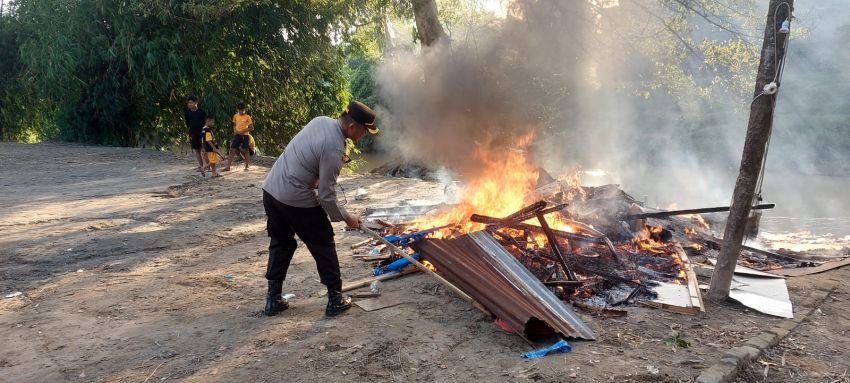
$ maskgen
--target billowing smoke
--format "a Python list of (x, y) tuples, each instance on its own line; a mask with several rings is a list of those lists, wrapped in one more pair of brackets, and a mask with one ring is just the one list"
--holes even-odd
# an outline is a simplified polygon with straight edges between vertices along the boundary
[[(513, 139), (532, 130), (535, 134), (534, 160), (556, 175), (567, 168), (603, 168), (609, 176), (585, 181), (618, 183), (640, 200), (663, 207), (674, 201), (681, 208), (729, 204), (742, 150), (754, 80), (748, 68), (722, 68), (707, 41), (727, 42), (739, 38), (695, 15), (676, 20), (662, 4), (676, 3), (651, 1), (564, 1), (515, 0), (506, 20), (470, 30), (454, 30), (449, 47), (428, 48), (416, 53), (396, 53), (376, 73), (382, 102), (383, 146), (398, 157), (432, 166), (446, 166), (460, 172), (475, 172), (474, 149), (482, 146), (492, 151), (509, 150)], [(777, 210), (765, 213), (765, 217), (831, 217), (840, 219), (835, 231), (850, 235), (850, 202), (842, 193), (850, 184), (823, 175), (850, 174), (850, 97), (850, 52), (846, 48), (850, 33), (845, 0), (827, 0), (815, 2), (797, 2), (794, 25), (769, 154), (763, 191), (766, 199), (779, 204)], [(741, 48), (741, 54), (759, 54), (767, 2), (752, 2), (754, 8), (739, 11), (739, 32), (755, 46), (754, 52)], [(786, 230), (805, 229), (799, 220), (789, 220)], [(693, 28), (676, 29), (685, 21)]]
[(433, 165), (443, 165), (461, 172), (475, 168), (474, 150), (482, 146), (491, 151), (509, 150), (514, 140), (530, 132), (540, 133), (547, 128), (548, 118), (558, 114), (559, 102), (575, 88), (570, 85), (581, 74), (581, 45), (575, 42), (582, 40), (584, 6), (578, 2), (546, 1), (521, 1), (513, 5), (511, 16), (496, 28), (469, 34), (455, 33), (449, 45), (426, 48), (417, 53), (402, 53), (385, 63), (378, 72), (381, 101), (390, 112), (382, 114), (385, 136), (381, 139), (389, 151), (405, 159)]

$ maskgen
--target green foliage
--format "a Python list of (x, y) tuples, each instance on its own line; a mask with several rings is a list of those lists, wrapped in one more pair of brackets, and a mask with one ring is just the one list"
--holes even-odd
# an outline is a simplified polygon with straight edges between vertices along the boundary
[[(183, 114), (186, 96), (194, 94), (201, 98), (202, 106), (219, 120), (219, 129), (226, 131), (237, 102), (244, 100), (255, 120), (258, 142), (265, 153), (279, 153), (291, 137), (311, 118), (317, 115), (338, 113), (345, 97), (346, 81), (342, 51), (332, 37), (341, 24), (339, 2), (306, 0), (281, 2), (263, 0), (186, 2), (175, 0), (106, 1), (20, 0), (14, 18), (24, 38), (19, 39), (20, 71), (19, 80), (34, 90), (25, 103), (36, 104), (43, 102), (54, 107), (57, 131), (40, 128), (39, 137), (90, 143), (167, 147), (185, 141)], [(15, 132), (26, 132), (28, 124), (3, 119)]]
[[(350, 98), (374, 107), (379, 103), (378, 95), (374, 75), (374, 71), (378, 64), (377, 59), (360, 56), (349, 59), (347, 73), (349, 85)], [(367, 151), (373, 151), (377, 149), (377, 143), (378, 137), (368, 134), (358, 142), (359, 150)]]
[(349, 158), (349, 162), (345, 163), (345, 165), (342, 170), (342, 174), (351, 174), (355, 173), (358, 169), (365, 165), (367, 162), (362, 156), (362, 152), (357, 146), (351, 139), (345, 139), (345, 156)]
[(671, 334), (671, 336), (663, 339), (663, 342), (665, 345), (672, 346), (679, 348), (689, 348), (690, 344), (686, 339), (684, 339), (680, 333), (676, 331)]

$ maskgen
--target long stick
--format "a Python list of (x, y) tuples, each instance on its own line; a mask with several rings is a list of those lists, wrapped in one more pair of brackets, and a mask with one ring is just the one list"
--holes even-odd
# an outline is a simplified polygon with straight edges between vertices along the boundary
[(572, 270), (569, 267), (563, 254), (559, 244), (543, 213), (538, 210), (537, 217), (546, 236), (552, 250), (570, 281), (576, 281), (576, 277)]
[(571, 225), (579, 227), (582, 230), (597, 236), (602, 239), (607, 247), (619, 264), (623, 265), (626, 263), (626, 259), (618, 253), (615, 247), (609, 238), (605, 234), (586, 224), (581, 222), (567, 219), (568, 220), (564, 220)]
[[(505, 218), (497, 218), (476, 214), (471, 215), (470, 220), (478, 223), (498, 225), (502, 224), (519, 223), (535, 218), (537, 210), (520, 214), (513, 214)], [(568, 204), (560, 204), (555, 206), (538, 210), (544, 214), (544, 215), (562, 210), (568, 206)]]
[(468, 302), (483, 313), (492, 316), (492, 314), (483, 306), (467, 294), (455, 286), (445, 279), (426, 267), (421, 263), (396, 246), (392, 244), (381, 235), (361, 225), (361, 231), (375, 238), (383, 243), (396, 254), (404, 258), (419, 269), (432, 277), (449, 289), (455, 293), (464, 300)]
[(534, 218), (534, 214), (538, 211), (545, 208), (549, 204), (545, 201), (541, 200), (534, 203), (521, 209), (520, 210), (505, 217), (503, 220), (508, 222), (515, 221), (517, 218), (530, 215), (530, 217), (522, 220), (523, 221), (532, 218)]
[[(590, 243), (606, 244), (604, 238), (594, 237), (573, 233), (566, 232), (561, 230), (551, 229), (554, 234), (559, 237), (578, 241), (582, 241)], [(504, 224), (504, 227), (522, 230), (526, 230), (539, 232), (543, 231), (542, 227), (523, 223)]]
[[(419, 270), (408, 268), (406, 268), (401, 270), (384, 274), (378, 276), (344, 284), (341, 290), (342, 292), (346, 292), (371, 285), (375, 281), (385, 281), (399, 278), (406, 275), (417, 272)], [(318, 296), (325, 296), (327, 293), (326, 289), (318, 292)]]
[[(766, 250), (750, 247), (743, 244), (740, 249), (755, 253), (781, 260), (787, 262), (799, 263), (801, 260)], [(714, 245), (719, 249), (722, 247), (722, 240), (706, 239), (706, 241)]]
[[(634, 219), (655, 218), (659, 218), (671, 216), (693, 214), (724, 212), (729, 211), (732, 207), (712, 207), (710, 208), (703, 208), (679, 210), (654, 212), (627, 215), (623, 218), (629, 220)], [(754, 210), (769, 209), (774, 209), (775, 204), (760, 204), (750, 207)]]
[(351, 249), (355, 249), (361, 247), (362, 247), (368, 244), (372, 241), (371, 239), (367, 239), (362, 241), (351, 245), (350, 247)]

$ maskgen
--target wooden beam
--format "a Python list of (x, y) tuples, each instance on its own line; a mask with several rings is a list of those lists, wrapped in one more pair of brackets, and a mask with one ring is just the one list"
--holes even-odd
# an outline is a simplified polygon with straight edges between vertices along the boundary
[[(633, 219), (656, 218), (660, 218), (679, 215), (698, 214), (709, 213), (724, 212), (729, 211), (732, 207), (713, 207), (709, 208), (702, 208), (679, 210), (665, 211), (651, 212), (636, 214), (631, 214), (624, 217), (627, 220)], [(775, 204), (761, 204), (752, 206), (752, 210), (771, 209), (775, 208)]]

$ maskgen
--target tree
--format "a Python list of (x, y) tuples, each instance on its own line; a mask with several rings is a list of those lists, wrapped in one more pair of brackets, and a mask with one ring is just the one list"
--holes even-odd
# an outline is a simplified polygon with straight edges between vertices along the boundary
[(341, 7), (337, 1), (295, 0), (283, 5), (271, 0), (233, 1), (216, 0), (197, 4), (174, 0), (107, 1), (21, 0), (17, 4), (16, 19), (27, 37), (20, 42), (20, 60), (29, 86), (34, 88), (37, 97), (56, 107), (57, 135), (43, 137), (90, 143), (168, 147), (185, 140), (182, 113), (186, 96), (196, 94), (201, 97), (204, 107), (226, 125), (238, 101), (245, 101), (257, 121), (258, 140), (264, 152), (279, 153), (291, 136), (314, 115), (338, 113), (345, 98), (344, 60), (341, 49), (334, 41), (334, 33), (342, 27)]
[(419, 39), (423, 46), (432, 46), (441, 39), (445, 40), (446, 34), (439, 19), (437, 5), (435, 0), (412, 0), (413, 4), (413, 10)]

